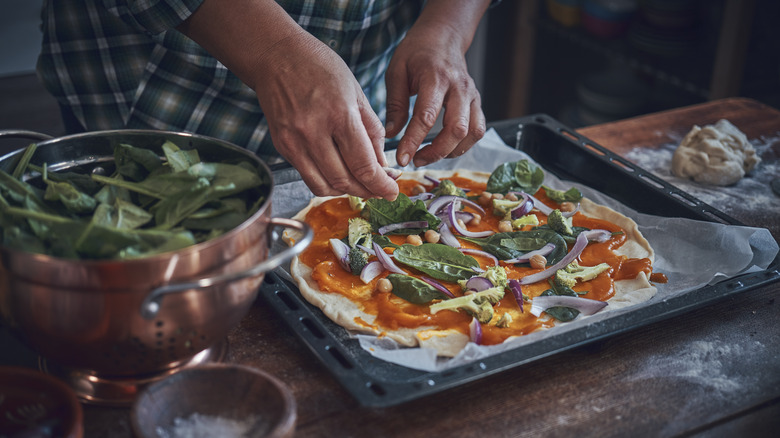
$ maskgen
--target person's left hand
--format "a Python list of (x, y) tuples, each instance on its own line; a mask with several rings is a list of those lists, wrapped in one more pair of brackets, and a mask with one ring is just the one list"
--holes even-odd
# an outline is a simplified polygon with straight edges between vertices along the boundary
[[(386, 132), (388, 139), (398, 134), (408, 119), (409, 102), (412, 96), (417, 96), (409, 123), (399, 143), (396, 156), (400, 165), (406, 166), (413, 157), (415, 166), (423, 166), (447, 157), (460, 156), (470, 149), (485, 133), (486, 123), (481, 107), (480, 95), (467, 69), (462, 31), (455, 28), (456, 24), (445, 20), (420, 21), (412, 28), (396, 50), (386, 73), (387, 97), (387, 115)], [(418, 149), (435, 124), (443, 110), (442, 129), (428, 146)], [(473, 34), (467, 36), (469, 45)]]

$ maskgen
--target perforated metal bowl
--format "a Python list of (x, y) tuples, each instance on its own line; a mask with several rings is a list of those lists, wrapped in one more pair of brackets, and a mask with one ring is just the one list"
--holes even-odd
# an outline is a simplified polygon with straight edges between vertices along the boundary
[[(124, 143), (157, 151), (162, 156), (161, 145), (168, 139), (183, 148), (196, 148), (204, 161), (243, 159), (253, 163), (265, 183), (257, 194), (266, 200), (255, 214), (237, 227), (216, 238), (176, 251), (134, 260), (69, 260), (31, 253), (0, 246), (0, 315), (5, 323), (46, 360), (89, 377), (76, 384), (89, 386), (99, 375), (128, 379), (169, 372), (223, 340), (230, 329), (237, 325), (254, 301), (265, 272), (275, 268), (303, 250), (311, 242), (311, 231), (303, 222), (271, 217), (272, 175), (266, 164), (249, 152), (227, 142), (192, 134), (136, 130), (117, 130), (87, 133), (40, 141), (31, 162), (42, 166), (45, 161), (51, 171), (65, 170), (89, 172), (112, 167), (114, 145)], [(275, 226), (302, 229), (306, 236), (292, 247), (272, 256), (267, 255)], [(13, 169), (21, 150), (0, 158), (0, 168), (8, 172)], [(87, 387), (77, 391), (84, 398), (94, 397), (95, 389)]]

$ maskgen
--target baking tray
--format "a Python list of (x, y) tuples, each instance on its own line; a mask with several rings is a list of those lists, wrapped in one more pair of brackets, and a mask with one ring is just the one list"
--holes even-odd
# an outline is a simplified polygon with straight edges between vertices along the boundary
[[(766, 270), (739, 276), (602, 320), (558, 334), (552, 331), (541, 340), (465, 365), (438, 372), (428, 372), (412, 369), (377, 359), (360, 347), (357, 340), (350, 338), (345, 330), (331, 321), (317, 308), (306, 302), (284, 272), (269, 272), (260, 290), (259, 298), (271, 306), (341, 384), (362, 406), (387, 407), (410, 401), (511, 369), (551, 355), (669, 318), (722, 299), (727, 296), (759, 287), (780, 280), (780, 255)], [(640, 212), (667, 217), (680, 217), (738, 225), (742, 223), (676, 188), (545, 115), (535, 115), (490, 124), (506, 143), (527, 153), (547, 171), (563, 179), (579, 182), (604, 193)], [(283, 164), (274, 171), (284, 175), (289, 179), (289, 171)]]

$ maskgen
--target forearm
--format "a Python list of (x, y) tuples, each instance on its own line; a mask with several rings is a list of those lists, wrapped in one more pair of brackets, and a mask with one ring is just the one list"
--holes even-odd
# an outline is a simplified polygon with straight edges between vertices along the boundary
[(467, 51), (471, 44), (477, 28), (482, 17), (490, 4), (490, 0), (428, 0), (420, 16), (406, 37), (420, 38), (432, 40), (455, 41), (463, 54)]

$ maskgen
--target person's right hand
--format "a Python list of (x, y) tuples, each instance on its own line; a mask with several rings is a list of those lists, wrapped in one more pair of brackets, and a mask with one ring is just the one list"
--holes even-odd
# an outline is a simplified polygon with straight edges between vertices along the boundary
[(273, 0), (233, 0), (229, 6), (218, 0), (207, 0), (178, 28), (201, 45), (255, 91), (267, 119), (274, 147), (295, 167), (314, 194), (318, 196), (348, 194), (364, 197), (380, 197), (395, 199), (398, 193), (398, 184), (384, 172), (384, 129), (354, 76), (340, 57), (321, 42), (306, 32)]
[(303, 179), (315, 195), (338, 195), (347, 193), (363, 197), (382, 197), (393, 199), (398, 195), (398, 186), (382, 169), (386, 164), (383, 152), (385, 131), (354, 76), (340, 57), (321, 42), (306, 33), (301, 33), (277, 45), (266, 55), (268, 68), (264, 68), (263, 82), (256, 87), (257, 96), (266, 116), (275, 148), (301, 173)]

